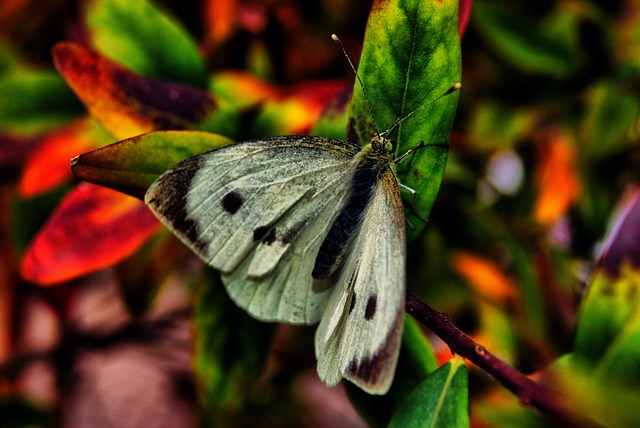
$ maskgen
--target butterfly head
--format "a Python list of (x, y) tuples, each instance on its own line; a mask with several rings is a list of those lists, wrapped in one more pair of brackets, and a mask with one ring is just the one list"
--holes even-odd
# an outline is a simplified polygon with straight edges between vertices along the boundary
[(373, 152), (379, 156), (392, 157), (395, 151), (396, 145), (396, 141), (391, 139), (386, 138), (384, 133), (382, 134), (377, 134), (372, 138), (371, 143), (371, 147)]
[(387, 139), (384, 133), (382, 134), (377, 134), (373, 137), (371, 141), (371, 145), (373, 146), (376, 151), (383, 152), (392, 153), (395, 149), (396, 141), (388, 138)]

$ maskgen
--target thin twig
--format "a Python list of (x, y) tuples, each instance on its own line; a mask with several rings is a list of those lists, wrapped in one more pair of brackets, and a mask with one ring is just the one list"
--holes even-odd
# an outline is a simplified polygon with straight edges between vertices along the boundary
[(406, 311), (428, 328), (448, 345), (452, 352), (467, 359), (493, 377), (501, 384), (519, 398), (524, 405), (532, 407), (568, 427), (594, 427), (598, 425), (582, 416), (571, 411), (562, 405), (560, 397), (546, 389), (512, 366), (497, 357), (488, 351), (455, 326), (450, 320), (447, 314), (435, 310), (410, 291), (407, 290)]

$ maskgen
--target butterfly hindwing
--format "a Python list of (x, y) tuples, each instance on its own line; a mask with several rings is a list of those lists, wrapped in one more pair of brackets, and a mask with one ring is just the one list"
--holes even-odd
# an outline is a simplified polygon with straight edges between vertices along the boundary
[(331, 387), (345, 377), (369, 393), (380, 394), (387, 392), (393, 378), (403, 329), (405, 288), (405, 244), (404, 213), (398, 183), (391, 169), (387, 169), (373, 190), (373, 195), (364, 212), (363, 219), (343, 268), (335, 290), (330, 299), (317, 331), (315, 343), (319, 377)]
[[(318, 196), (322, 202), (314, 205), (314, 220), (306, 223), (288, 250), (282, 257), (277, 266), (266, 278), (255, 279), (249, 273), (255, 264), (264, 264), (263, 250), (270, 248), (264, 243), (260, 243), (252, 254), (233, 272), (222, 277), (232, 299), (258, 318), (268, 320), (280, 320), (285, 319), (290, 322), (315, 323), (321, 316), (332, 288), (326, 286), (324, 282), (312, 279), (312, 272), (315, 259), (328, 227), (347, 191), (335, 192), (339, 186)], [(271, 246), (286, 245), (286, 241), (280, 244), (277, 240)], [(306, 210), (301, 209), (302, 217), (309, 218), (304, 216)], [(284, 230), (292, 230), (285, 227)]]
[(330, 292), (312, 280), (311, 273), (317, 252), (328, 229), (346, 197), (353, 159), (359, 150), (357, 146), (337, 140), (315, 137), (275, 137), (240, 143), (190, 158), (178, 164), (158, 179), (148, 190), (144, 201), (167, 227), (171, 230), (207, 264), (221, 271), (223, 280), (233, 300), (259, 319), (297, 323), (317, 322)]

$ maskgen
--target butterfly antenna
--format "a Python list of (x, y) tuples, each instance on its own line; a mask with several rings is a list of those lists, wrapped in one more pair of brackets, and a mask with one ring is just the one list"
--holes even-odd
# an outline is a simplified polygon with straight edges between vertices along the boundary
[(331, 36), (332, 39), (338, 46), (343, 53), (352, 69), (362, 89), (362, 90), (366, 104), (372, 118), (373, 123), (375, 131), (377, 136), (380, 137), (380, 134), (376, 125), (375, 121), (375, 117), (370, 103), (363, 83), (352, 61), (346, 51), (346, 50), (337, 35), (333, 34)]
[(457, 82), (445, 92), (435, 98), (431, 100), (426, 102), (403, 117), (398, 119), (390, 128), (383, 132), (384, 135), (388, 135), (390, 133), (401, 123), (421, 110), (430, 105), (450, 94), (460, 89), (461, 87), (461, 82)]

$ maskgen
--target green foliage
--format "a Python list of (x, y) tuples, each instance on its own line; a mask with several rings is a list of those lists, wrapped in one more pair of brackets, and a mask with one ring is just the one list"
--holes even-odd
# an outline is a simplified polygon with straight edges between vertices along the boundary
[(33, 71), (19, 70), (1, 77), (0, 85), (0, 129), (19, 135), (32, 136), (55, 128), (81, 114), (82, 110), (80, 105), (68, 87), (60, 77), (51, 71)]
[(584, 149), (589, 158), (596, 160), (606, 157), (626, 149), (629, 144), (629, 138), (633, 136), (633, 131), (630, 127), (637, 119), (640, 113), (640, 102), (635, 94), (630, 89), (625, 81), (607, 80), (595, 84), (585, 92), (585, 106), (586, 112), (581, 122), (578, 130), (584, 142)]
[(639, 249), (640, 194), (637, 190), (627, 195), (609, 231), (609, 236), (603, 247), (603, 251), (592, 274), (577, 318), (575, 344), (571, 353), (559, 359), (550, 370), (550, 375), (562, 378), (561, 387), (571, 398), (572, 403), (604, 426), (630, 426), (640, 418), (640, 398), (637, 393), (640, 382), (640, 302), (638, 253)]
[(87, 21), (93, 46), (106, 55), (132, 70), (144, 75), (170, 81), (188, 84), (197, 88), (206, 88), (208, 80), (205, 66), (195, 41), (183, 26), (174, 19), (163, 13), (153, 4), (146, 0), (140, 0), (133, 3), (122, 0), (90, 0), (87, 9)]
[(489, 43), (502, 58), (526, 73), (549, 75), (558, 78), (564, 78), (571, 75), (580, 65), (578, 52), (579, 24), (579, 17), (567, 10), (559, 8), (532, 25), (530, 16), (518, 8), (498, 2), (479, 1), (474, 5), (473, 22), (486, 38)]
[[(460, 80), (460, 52), (457, 22), (458, 6), (456, 1), (428, 2), (403, 1), (399, 0), (375, 4), (369, 19), (363, 49), (358, 68), (373, 114), (372, 118), (358, 82), (355, 83), (347, 137), (353, 139), (361, 145), (369, 143), (372, 137), (391, 128), (399, 118), (403, 118), (444, 93)], [(397, 174), (401, 183), (415, 190), (414, 211), (406, 210), (415, 229), (409, 231), (409, 236), (415, 238), (424, 226), (424, 222), (414, 215), (416, 210), (423, 218), (428, 218), (445, 170), (448, 150), (448, 142), (456, 106), (457, 94), (452, 94), (424, 108), (397, 126), (397, 130), (389, 136), (397, 140), (396, 154), (400, 155), (422, 143), (426, 146), (398, 165)]]
[(199, 286), (194, 320), (197, 333), (194, 364), (198, 379), (200, 400), (204, 410), (203, 421), (206, 426), (219, 426), (246, 406), (251, 392), (259, 376), (263, 370), (275, 325), (256, 321), (229, 300), (217, 273), (207, 270), (206, 279)]
[(462, 358), (458, 357), (451, 360), (435, 371), (421, 382), (397, 410), (388, 427), (392, 428), (409, 427), (450, 427), (463, 428), (469, 426), (468, 403), (468, 391), (466, 367)]
[[(264, 4), (264, 11), (241, 1), (229, 10), (216, 1), (174, 6), (170, 13), (150, 1), (94, 0), (55, 23), (85, 30), (86, 46), (65, 41), (53, 50), (62, 79), (30, 55), (28, 43), (52, 32), (26, 33), (47, 21), (32, 7), (18, 37), (0, 28), (9, 45), (0, 47), (0, 160), (3, 176), (0, 209), (0, 271), (9, 296), (0, 300), (0, 312), (14, 315), (0, 322), (0, 332), (22, 332), (24, 293), (54, 306), (65, 331), (76, 307), (72, 296), (91, 275), (44, 288), (18, 277), (17, 258), (37, 252), (32, 241), (60, 202), (68, 201), (71, 177), (66, 159), (74, 157), (75, 176), (139, 197), (157, 176), (181, 159), (242, 139), (303, 132), (366, 143), (376, 134), (359, 83), (354, 84), (351, 102), (347, 90), (354, 76), (328, 36), (336, 32), (357, 64), (379, 133), (462, 80), (462, 89), (421, 109), (391, 132), (399, 155), (423, 142), (427, 145), (396, 165), (399, 180), (416, 191), (416, 199), (406, 198), (408, 222), (408, 287), (433, 306), (450, 314), (451, 320), (485, 348), (537, 379), (573, 412), (606, 427), (634, 426), (640, 418), (640, 318), (637, 259), (638, 221), (624, 208), (618, 218), (614, 206), (628, 188), (632, 196), (639, 180), (640, 19), (635, 2), (558, 1), (542, 2), (475, 0), (467, 32), (457, 24), (458, 8), (469, 8), (469, 2), (404, 0), (374, 1), (361, 45), (367, 11), (320, 2)], [(273, 325), (255, 321), (233, 305), (211, 271), (193, 281), (194, 262), (180, 244), (158, 234), (133, 254), (115, 258), (109, 269), (136, 321), (152, 316), (168, 278), (197, 288), (185, 287), (193, 306), (193, 410), (205, 426), (299, 426), (319, 413), (335, 424), (332, 410), (343, 396), (305, 380), (315, 378), (311, 328), (280, 338), (272, 351)], [(407, 320), (394, 384), (387, 395), (372, 397), (346, 384), (350, 403), (371, 426), (437, 426), (548, 427), (554, 418), (520, 406), (520, 398), (471, 368), (471, 383), (459, 358), (450, 359), (446, 345), (433, 346), (413, 318)], [(91, 212), (92, 222), (66, 223), (66, 236), (48, 236), (54, 250), (38, 260), (40, 267), (60, 268), (58, 256), (75, 245), (77, 264), (102, 250), (107, 237), (123, 248), (129, 241), (113, 212)], [(53, 190), (26, 197), (15, 187), (37, 155), (51, 156), (41, 144), (57, 140), (65, 175)], [(62, 408), (45, 408), (53, 416), (82, 408), (82, 403), (68, 403), (75, 365), (96, 340), (69, 349), (67, 341), (52, 350)], [(71, 133), (54, 134), (86, 111), (102, 124), (111, 144), (83, 155), (67, 148)], [(45, 413), (3, 399), (1, 420), (43, 424)], [(603, 256), (589, 269), (611, 217), (617, 218)], [(0, 366), (0, 383), (19, 378), (25, 365)], [(89, 199), (76, 199), (75, 218), (89, 211)], [(90, 223), (95, 238), (77, 243)], [(11, 23), (11, 11), (0, 4), (3, 23)], [(456, 261), (470, 259), (480, 263), (467, 270)], [(133, 199), (130, 211), (145, 209)], [(621, 263), (611, 270), (611, 254)], [(320, 80), (340, 75), (341, 81)], [(499, 176), (512, 190), (504, 191)], [(625, 233), (615, 232), (626, 221)], [(520, 168), (522, 181), (512, 170)]]

